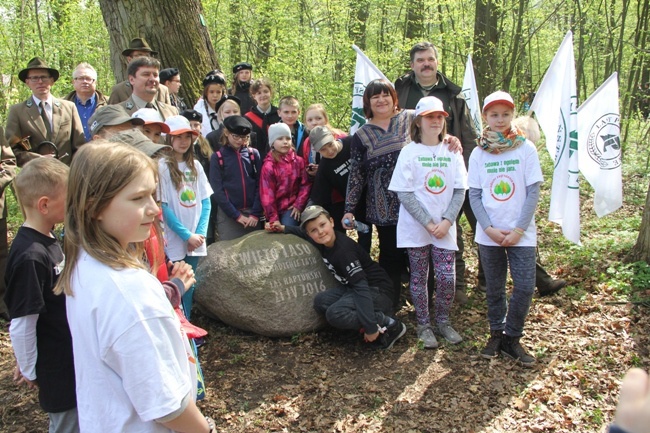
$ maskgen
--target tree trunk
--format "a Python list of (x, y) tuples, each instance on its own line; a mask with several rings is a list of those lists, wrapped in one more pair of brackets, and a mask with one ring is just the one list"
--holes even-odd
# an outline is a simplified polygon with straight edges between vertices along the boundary
[(495, 71), (499, 70), (497, 67), (497, 51), (499, 39), (498, 28), (498, 21), (500, 13), (499, 5), (492, 0), (476, 0), (474, 35), (473, 39), (474, 43), (474, 51), (473, 56), (476, 73), (476, 78), (479, 95), (489, 95), (494, 89), (495, 75)]
[(348, 38), (362, 50), (366, 50), (366, 26), (369, 16), (369, 4), (368, 0), (357, 0), (349, 2), (349, 7)]
[(650, 187), (646, 197), (646, 201), (643, 213), (641, 225), (637, 241), (631, 253), (632, 261), (644, 261), (650, 264)]
[(421, 0), (412, 0), (407, 3), (405, 37), (408, 40), (422, 39), (424, 35), (424, 2)]
[(117, 83), (126, 79), (126, 59), (120, 54), (128, 45), (131, 39), (138, 37), (145, 38), (153, 50), (159, 52), (158, 58), (161, 62), (163, 68), (174, 67), (179, 69), (183, 83), (181, 91), (189, 106), (200, 97), (202, 89), (201, 83), (207, 72), (219, 67), (209, 34), (201, 18), (202, 8), (200, 0), (168, 0), (164, 2), (149, 0), (99, 0), (101, 11), (110, 36), (111, 65)]

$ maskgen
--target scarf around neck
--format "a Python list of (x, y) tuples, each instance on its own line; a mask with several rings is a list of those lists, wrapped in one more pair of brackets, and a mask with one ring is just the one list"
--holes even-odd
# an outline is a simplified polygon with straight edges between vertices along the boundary
[(506, 133), (502, 133), (493, 131), (488, 127), (484, 128), (482, 136), (478, 139), (478, 145), (484, 150), (490, 153), (497, 154), (516, 149), (524, 143), (526, 139), (525, 133), (515, 125), (511, 124), (510, 130)]

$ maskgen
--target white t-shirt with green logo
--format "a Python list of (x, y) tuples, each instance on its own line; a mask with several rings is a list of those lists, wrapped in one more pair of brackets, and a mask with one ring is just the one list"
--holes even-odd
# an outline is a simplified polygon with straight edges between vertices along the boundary
[[(538, 182), (543, 182), (543, 177), (536, 148), (531, 141), (527, 140), (524, 144), (517, 148), (500, 154), (491, 154), (478, 147), (473, 150), (469, 161), (468, 180), (469, 188), (482, 188), (482, 202), (494, 228), (500, 229), (511, 230), (515, 228), (526, 197), (526, 187)], [(536, 246), (536, 228), (534, 217), (516, 246)], [(475, 240), (478, 244), (492, 246), (500, 246), (489, 238), (477, 221)]]
[[(435, 146), (427, 146), (420, 143), (411, 142), (401, 150), (390, 184), (388, 189), (396, 192), (413, 192), (420, 203), (432, 217), (434, 223), (439, 223), (452, 198), (454, 189), (467, 189), (467, 174), (462, 155), (450, 151), (447, 144), (443, 143)], [(455, 220), (444, 238), (438, 239), (427, 231), (404, 207), (400, 206), (397, 228), (397, 246), (401, 248), (420, 247), (432, 244), (440, 248), (454, 251), (458, 249), (456, 239), (456, 228)]]

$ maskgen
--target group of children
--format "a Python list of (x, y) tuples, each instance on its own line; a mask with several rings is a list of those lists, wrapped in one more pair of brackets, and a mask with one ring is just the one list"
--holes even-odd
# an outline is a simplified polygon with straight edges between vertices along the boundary
[[(217, 219), (217, 239), (233, 239), (260, 228), (265, 217), (267, 230), (301, 235), (315, 245), (341, 285), (317, 294), (313, 307), (334, 327), (362, 332), (365, 341), (388, 349), (406, 333), (406, 326), (395, 317), (389, 276), (358, 243), (335, 230), (335, 221), (323, 206), (308, 205), (311, 185), (319, 170), (318, 162), (343, 156), (345, 134), (331, 127), (323, 107), (316, 103), (305, 112), (307, 127), (299, 121), (300, 107), (295, 97), (283, 97), (277, 109), (272, 104), (272, 84), (264, 78), (249, 83), (254, 106), (242, 117), (237, 97), (226, 96), (225, 81), (217, 74), (207, 75), (203, 97), (194, 109), (161, 122), (143, 110), (133, 115), (142, 118), (153, 142), (164, 132), (168, 149), (157, 161), (128, 145), (98, 142), (82, 146), (69, 168), (53, 158), (39, 158), (25, 165), (14, 184), (26, 220), (13, 242), (6, 276), (7, 288), (6, 302), (12, 319), (10, 333), (18, 364), (15, 379), (39, 388), (41, 405), (49, 414), (54, 431), (74, 431), (77, 420), (82, 431), (214, 431), (214, 422), (203, 417), (196, 406), (198, 375), (196, 354), (174, 308), (180, 303), (188, 319), (191, 313), (195, 266), (206, 251), (210, 219)], [(496, 92), (486, 98), (482, 114), (487, 125), (466, 171), (462, 157), (444, 144), (446, 111), (438, 98), (425, 96), (418, 104), (410, 131), (412, 142), (402, 149), (389, 189), (397, 193), (401, 203), (397, 234), (398, 247), (407, 248), (410, 265), (410, 289), (417, 320), (417, 335), (427, 349), (438, 347), (435, 332), (454, 345), (463, 340), (449, 319), (454, 293), (455, 222), (467, 189), (479, 224), (476, 237), (486, 274), (490, 339), (480, 354), (488, 359), (502, 353), (529, 367), (536, 362), (519, 343), (533, 293), (536, 237), (534, 213), (543, 179), (535, 147), (513, 123), (515, 103), (506, 92)], [(426, 283), (431, 262), (436, 277), (435, 328), (431, 324)], [(65, 257), (51, 228), (65, 219)], [(508, 264), (515, 286), (508, 304), (505, 289)], [(217, 151), (200, 138), (219, 132)], [(346, 160), (331, 166), (337, 174), (345, 175)], [(161, 212), (164, 225), (164, 254), (161, 234), (157, 226)], [(198, 159), (209, 156), (209, 173)]]

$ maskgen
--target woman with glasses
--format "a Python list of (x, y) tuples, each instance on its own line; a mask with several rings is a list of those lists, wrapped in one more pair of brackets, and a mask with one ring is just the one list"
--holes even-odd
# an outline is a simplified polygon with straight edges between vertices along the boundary
[(221, 148), (212, 155), (210, 163), (210, 172), (209, 179), (214, 192), (213, 198), (217, 205), (217, 240), (230, 240), (238, 238), (252, 231), (260, 229), (259, 219), (262, 215), (262, 209), (259, 192), (259, 175), (261, 168), (261, 162), (259, 152), (249, 145), (252, 124), (244, 117), (235, 115), (223, 119), (224, 132), (221, 138)]

